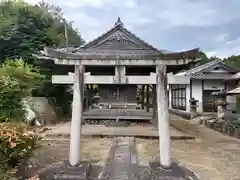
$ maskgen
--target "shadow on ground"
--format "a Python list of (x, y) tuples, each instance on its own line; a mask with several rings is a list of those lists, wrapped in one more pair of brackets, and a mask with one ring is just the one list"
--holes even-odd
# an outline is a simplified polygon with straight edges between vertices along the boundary
[[(50, 167), (41, 172), (40, 172), (39, 176), (35, 176), (36, 172), (37, 174), (41, 168), (42, 167), (32, 167), (26, 170), (23, 169), (19, 170), (18, 175), (19, 180), (25, 180), (29, 179), (34, 180), (50, 180), (49, 177), (49, 174), (53, 174), (54, 173), (52, 168)], [(140, 180), (150, 180), (151, 178), (150, 172), (151, 173), (149, 166), (139, 166), (137, 172), (132, 172), (133, 176), (134, 175), (133, 179)], [(91, 168), (88, 175), (87, 180), (106, 180), (99, 178), (99, 177), (103, 171), (103, 167), (98, 165), (94, 165), (97, 163), (95, 162), (91, 162)], [(55, 180), (54, 177), (55, 176), (52, 176), (51, 180)], [(53, 164), (52, 167), (56, 165), (54, 164)], [(48, 177), (44, 177), (47, 175)], [(57, 178), (56, 180), (58, 180)]]
[[(46, 167), (37, 166), (28, 168), (19, 168), (18, 172), (17, 173), (18, 180), (54, 180), (67, 179), (63, 177), (64, 178), (57, 178), (55, 177), (60, 177), (58, 173), (59, 172), (64, 172), (65, 170), (69, 171), (61, 166), (64, 162), (65, 161), (60, 161), (62, 162), (51, 164), (50, 164)], [(100, 173), (102, 172), (103, 168), (103, 167), (99, 165), (95, 165), (99, 162), (93, 161), (89, 162), (84, 162), (84, 164), (91, 164), (91, 167), (89, 168), (88, 180), (97, 180)], [(68, 173), (64, 173), (64, 175), (68, 176)]]

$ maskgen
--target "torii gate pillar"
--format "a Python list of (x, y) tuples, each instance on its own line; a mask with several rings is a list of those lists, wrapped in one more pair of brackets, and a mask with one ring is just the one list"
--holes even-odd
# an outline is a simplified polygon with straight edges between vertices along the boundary
[(80, 157), (81, 147), (80, 149), (81, 143), (81, 133), (82, 127), (83, 109), (84, 89), (84, 66), (80, 65), (76, 65), (75, 67), (74, 78), (73, 95), (72, 112), (71, 125), (70, 142), (69, 161), (70, 165), (72, 166), (76, 166), (80, 161)]
[(170, 136), (169, 118), (168, 105), (167, 85), (167, 81), (166, 65), (158, 65), (156, 69), (156, 82), (157, 102), (157, 114), (158, 124), (159, 140), (160, 160), (161, 165), (166, 168), (170, 168), (171, 166), (171, 157)]

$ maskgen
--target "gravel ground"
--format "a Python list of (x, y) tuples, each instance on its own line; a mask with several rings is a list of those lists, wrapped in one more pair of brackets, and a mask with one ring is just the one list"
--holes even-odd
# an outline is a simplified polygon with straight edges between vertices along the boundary
[[(182, 165), (187, 167), (198, 175), (201, 179), (206, 180), (240, 180), (240, 152), (239, 154), (240, 145), (235, 142), (223, 142), (209, 143), (204, 141), (198, 140), (172, 140), (172, 151), (173, 161), (177, 161)], [(42, 168), (46, 168), (46, 165), (49, 166), (62, 160), (66, 160), (68, 157), (69, 143), (69, 139), (60, 138), (55, 140), (47, 141), (42, 141), (42, 147), (36, 152), (35, 161), (40, 164)], [(112, 139), (108, 138), (84, 138), (82, 141), (82, 160), (90, 161), (97, 165), (103, 166), (108, 154)], [(148, 165), (148, 162), (158, 159), (159, 155), (158, 148), (158, 140), (136, 139), (139, 163), (144, 166)]]
[[(65, 160), (68, 160), (69, 150), (69, 138), (57, 137), (49, 139), (45, 139), (40, 141), (41, 147), (34, 152), (34, 157), (30, 161), (28, 166), (28, 170), (23, 172), (20, 170), (20, 174), (25, 177), (32, 177), (25, 180), (41, 180), (38, 176), (39, 173), (57, 164), (61, 163)], [(82, 138), (81, 143), (82, 150), (81, 153), (81, 160), (84, 161), (90, 162), (93, 167), (95, 167), (91, 173), (95, 175), (99, 173), (105, 164), (112, 141), (112, 138), (93, 138), (87, 137), (89, 138)]]
[[(46, 168), (46, 167), (64, 160), (68, 160), (69, 148), (69, 138), (53, 138), (55, 139), (41, 141), (41, 148), (39, 149), (35, 152), (35, 156), (32, 160), (32, 163), (38, 165), (42, 168)], [(111, 138), (82, 138), (81, 145), (82, 149), (81, 154), (81, 160), (84, 161), (91, 161), (92, 164), (97, 165), (103, 166), (108, 155), (108, 152), (110, 148), (112, 140)]]
[[(171, 119), (170, 123), (177, 128), (189, 133), (194, 136), (196, 140), (171, 140), (172, 152), (172, 156), (173, 160), (188, 168), (197, 174), (201, 179), (206, 180), (240, 180), (240, 140), (235, 138), (226, 136), (220, 133), (206, 127), (202, 125), (189, 123), (189, 122), (178, 116), (170, 114), (170, 119)], [(158, 140), (152, 140), (136, 139), (139, 158), (140, 164), (146, 164), (150, 161), (159, 159), (159, 147)]]
[[(240, 140), (230, 137), (225, 136), (219, 133), (200, 125), (190, 124), (186, 121), (176, 116), (171, 116), (171, 124), (180, 129), (182, 129), (187, 132), (196, 137), (196, 140), (171, 140), (173, 162), (176, 161), (185, 166), (194, 172), (203, 180), (240, 180)], [(69, 143), (69, 138), (59, 137), (53, 137), (50, 139), (41, 141), (42, 147), (35, 152), (36, 155), (32, 162), (39, 165), (42, 169), (50, 166), (55, 163), (68, 159)], [(97, 165), (103, 166), (108, 154), (112, 140), (112, 138), (96, 138), (84, 137), (82, 140), (82, 160), (89, 161)], [(140, 165), (147, 166), (150, 161), (157, 160), (159, 159), (158, 140), (137, 139), (136, 140), (138, 155)]]
[[(190, 140), (176, 140), (172, 142), (172, 154), (173, 160), (188, 168), (197, 174), (201, 179), (206, 180), (240, 180), (240, 155), (239, 151), (240, 147), (240, 144), (232, 143), (223, 143), (209, 144), (200, 140), (196, 141)], [(158, 144), (158, 140), (152, 140), (136, 139), (138, 154), (140, 163), (146, 165), (147, 162), (159, 159)]]

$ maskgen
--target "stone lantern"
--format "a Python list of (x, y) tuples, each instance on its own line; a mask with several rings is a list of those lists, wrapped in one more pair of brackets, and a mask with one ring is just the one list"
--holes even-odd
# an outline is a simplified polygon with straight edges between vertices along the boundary
[(198, 105), (197, 104), (199, 101), (194, 98), (192, 98), (188, 101), (190, 102), (190, 106), (191, 118), (197, 117), (198, 115), (197, 109)]

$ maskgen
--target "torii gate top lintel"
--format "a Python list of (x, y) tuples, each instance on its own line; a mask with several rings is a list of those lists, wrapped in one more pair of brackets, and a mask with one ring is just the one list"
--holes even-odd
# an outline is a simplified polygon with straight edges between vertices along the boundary
[(132, 66), (156, 66), (162, 64), (169, 66), (175, 65), (179, 66), (197, 62), (200, 60), (197, 55), (198, 53), (198, 49), (194, 49), (187, 51), (175, 53), (165, 54), (138, 54), (117, 52), (97, 52), (93, 53), (87, 52), (83, 53), (61, 52), (57, 50), (50, 48), (45, 47), (43, 52), (41, 51), (42, 56), (38, 56), (38, 58), (43, 59), (49, 59), (54, 60), (54, 64), (65, 65), (92, 65), (96, 66), (100, 65), (105, 66), (119, 65)]

